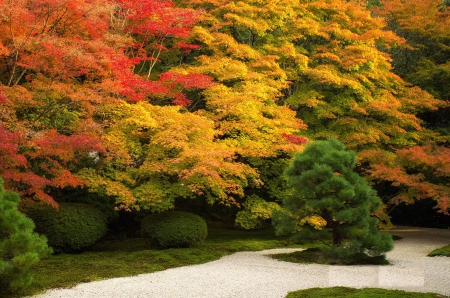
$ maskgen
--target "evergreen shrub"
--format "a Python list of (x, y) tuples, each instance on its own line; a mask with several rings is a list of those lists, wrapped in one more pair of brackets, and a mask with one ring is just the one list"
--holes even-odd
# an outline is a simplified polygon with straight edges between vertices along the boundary
[(51, 254), (51, 249), (47, 246), (47, 242), (44, 236), (39, 235), (33, 231), (35, 227), (31, 219), (28, 218), (18, 210), (19, 195), (13, 192), (5, 192), (3, 188), (3, 180), (0, 178), (0, 296), (4, 293), (4, 289), (8, 289), (13, 292), (19, 292), (31, 284), (32, 280), (31, 267), (41, 259)]
[(303, 152), (297, 153), (290, 167), (286, 169), (287, 185), (291, 188), (292, 194), (283, 200), (284, 210), (274, 212), (272, 218), (278, 235), (295, 234), (297, 238), (323, 240), (321, 241), (329, 246), (324, 246), (324, 252), (328, 257), (347, 258), (363, 253), (372, 256), (380, 256), (393, 249), (393, 240), (390, 234), (379, 231), (378, 226), (379, 219), (373, 215), (381, 205), (381, 200), (365, 179), (355, 171), (356, 161), (356, 153), (345, 148), (344, 144), (333, 138), (321, 140), (308, 144)]
[(207, 235), (207, 226), (205, 221), (199, 216), (191, 213), (179, 211), (172, 212), (166, 212), (149, 215), (142, 220), (141, 227), (142, 236), (146, 238), (147, 242), (151, 247), (164, 248), (168, 248), (189, 247), (197, 244), (203, 241)]
[(26, 214), (36, 223), (36, 231), (46, 236), (49, 244), (56, 252), (65, 252), (69, 253), (81, 251), (92, 245), (105, 235), (107, 230), (107, 221), (105, 215), (100, 211), (94, 207), (86, 204), (72, 203), (59, 203), (59, 210), (47, 205), (39, 204), (34, 204), (25, 208)]

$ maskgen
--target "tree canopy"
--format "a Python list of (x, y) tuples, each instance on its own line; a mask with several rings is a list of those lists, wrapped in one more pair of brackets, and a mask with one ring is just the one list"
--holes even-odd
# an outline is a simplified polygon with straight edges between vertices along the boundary
[[(37, 1), (0, 1), (0, 175), (5, 179), (5, 188), (20, 193), (24, 200), (42, 201), (55, 206), (62, 200), (54, 194), (83, 188), (91, 193), (114, 198), (117, 208), (158, 211), (177, 208), (177, 202), (199, 202), (226, 207), (248, 227), (259, 224), (288, 196), (281, 170), (306, 142), (333, 136), (358, 153), (357, 170), (373, 184), (386, 204), (392, 206), (425, 198), (434, 199), (439, 212), (449, 213), (449, 161), (447, 121), (432, 126), (434, 117), (446, 115), (448, 95), (444, 85), (436, 83), (447, 78), (448, 50), (448, 8), (437, 0), (417, 1), (381, 1), (368, 10), (365, 1), (328, 0), (324, 1), (253, 0), (239, 1), (217, 0), (147, 0), (143, 1), (123, 0), (53, 0)], [(412, 53), (416, 63), (410, 64), (402, 53)], [(426, 32), (417, 24), (426, 22)], [(402, 71), (405, 65), (412, 65), (408, 71)]]

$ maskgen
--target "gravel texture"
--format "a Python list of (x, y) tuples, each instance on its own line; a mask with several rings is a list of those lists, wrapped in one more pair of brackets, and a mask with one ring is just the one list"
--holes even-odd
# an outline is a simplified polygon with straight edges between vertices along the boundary
[(390, 232), (404, 238), (396, 241), (394, 250), (387, 254), (387, 259), (393, 264), (389, 266), (336, 266), (312, 264), (295, 264), (272, 259), (268, 255), (272, 254), (292, 252), (299, 249), (275, 249), (256, 252), (239, 252), (205, 264), (175, 268), (153, 273), (80, 284), (72, 288), (50, 290), (33, 298), (51, 298), (56, 297), (75, 298), (152, 297), (158, 298), (181, 297), (224, 297), (253, 297), (266, 298), (284, 297), (291, 291), (315, 287), (345, 286), (358, 288), (372, 287), (422, 292), (433, 292), (450, 296), (450, 257), (425, 257), (429, 252), (450, 243), (450, 230), (402, 227), (398, 227)]

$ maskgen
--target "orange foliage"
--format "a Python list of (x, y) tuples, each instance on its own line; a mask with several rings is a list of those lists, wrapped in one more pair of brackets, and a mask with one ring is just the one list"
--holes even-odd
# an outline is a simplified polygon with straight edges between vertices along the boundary
[(395, 150), (395, 152), (391, 153), (379, 149), (373, 150), (366, 150), (360, 153), (362, 161), (369, 161), (370, 163), (366, 170), (370, 175), (370, 179), (376, 182), (389, 181), (393, 187), (397, 190), (397, 194), (390, 199), (388, 203), (393, 205), (397, 205), (402, 202), (407, 203), (412, 203), (416, 200), (430, 198), (436, 201), (436, 208), (440, 213), (449, 214), (450, 210), (450, 186), (448, 182), (450, 175), (450, 148), (442, 147), (431, 145), (425, 146), (415, 146), (408, 148)]

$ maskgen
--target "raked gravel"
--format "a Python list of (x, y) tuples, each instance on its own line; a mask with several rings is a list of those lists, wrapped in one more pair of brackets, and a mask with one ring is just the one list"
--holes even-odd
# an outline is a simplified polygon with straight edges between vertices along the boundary
[(390, 232), (404, 238), (396, 241), (394, 250), (387, 254), (387, 259), (393, 264), (389, 266), (335, 266), (312, 264), (295, 264), (272, 259), (268, 255), (295, 251), (300, 249), (274, 249), (256, 252), (239, 252), (208, 263), (170, 269), (153, 273), (86, 283), (70, 288), (49, 290), (32, 298), (86, 298), (141, 297), (162, 298), (235, 297), (269, 298), (284, 297), (291, 291), (315, 287), (345, 286), (358, 288), (369, 287), (396, 289), (419, 292), (433, 292), (450, 296), (450, 257), (427, 257), (426, 254), (437, 248), (450, 244), (450, 230), (406, 227), (398, 227)]

